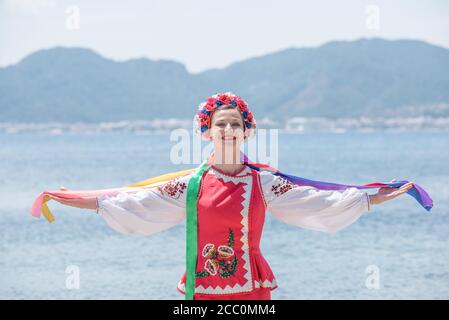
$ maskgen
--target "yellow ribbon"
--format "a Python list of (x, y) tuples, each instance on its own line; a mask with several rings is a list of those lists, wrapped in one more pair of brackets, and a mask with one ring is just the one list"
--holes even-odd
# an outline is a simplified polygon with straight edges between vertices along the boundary
[(47, 195), (44, 195), (43, 200), (42, 206), (41, 210), (44, 216), (47, 220), (50, 223), (54, 221), (55, 219), (54, 215), (52, 213), (46, 203), (47, 202), (52, 199)]

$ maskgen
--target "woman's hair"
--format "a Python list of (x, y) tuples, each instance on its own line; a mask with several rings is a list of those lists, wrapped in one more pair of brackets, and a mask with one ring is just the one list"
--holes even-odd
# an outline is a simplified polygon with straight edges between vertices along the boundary
[(201, 135), (206, 141), (210, 136), (211, 120), (213, 115), (216, 110), (229, 109), (234, 108), (238, 110), (242, 116), (245, 136), (245, 138), (253, 136), (256, 128), (256, 121), (246, 102), (238, 96), (230, 92), (223, 93), (219, 93), (207, 98), (205, 102), (200, 103), (199, 107), (194, 119), (194, 124), (196, 127), (196, 133)]

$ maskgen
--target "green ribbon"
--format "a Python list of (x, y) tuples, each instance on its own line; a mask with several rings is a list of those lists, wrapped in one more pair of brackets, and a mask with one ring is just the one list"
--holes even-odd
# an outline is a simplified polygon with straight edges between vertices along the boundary
[(207, 159), (198, 167), (189, 180), (187, 191), (186, 212), (186, 281), (185, 300), (193, 300), (195, 287), (197, 256), (197, 245), (198, 241), (197, 234), (197, 202), (199, 189), (202, 176), (207, 164)]

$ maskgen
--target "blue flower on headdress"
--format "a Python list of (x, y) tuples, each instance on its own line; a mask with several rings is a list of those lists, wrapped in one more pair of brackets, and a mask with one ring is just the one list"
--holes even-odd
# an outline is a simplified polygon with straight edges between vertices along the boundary
[(208, 130), (208, 126), (207, 125), (203, 125), (202, 127), (201, 125), (201, 132), (204, 132)]
[(223, 103), (219, 100), (216, 100), (216, 103), (217, 107), (221, 106), (222, 104)]
[(237, 105), (237, 103), (234, 98), (233, 100), (231, 100), (230, 104), (234, 106), (235, 108)]
[(245, 124), (248, 129), (251, 128), (252, 124), (248, 122), (245, 122)]

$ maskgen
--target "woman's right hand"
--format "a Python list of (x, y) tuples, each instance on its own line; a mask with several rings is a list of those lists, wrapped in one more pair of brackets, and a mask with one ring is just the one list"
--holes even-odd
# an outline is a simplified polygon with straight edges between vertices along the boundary
[[(50, 198), (62, 204), (74, 207), (86, 209), (91, 209), (96, 210), (97, 208), (97, 203), (96, 198), (86, 198), (68, 199), (64, 199), (56, 196), (50, 195), (48, 195)], [(60, 190), (65, 191), (70, 190), (66, 188), (62, 186), (61, 185)]]

